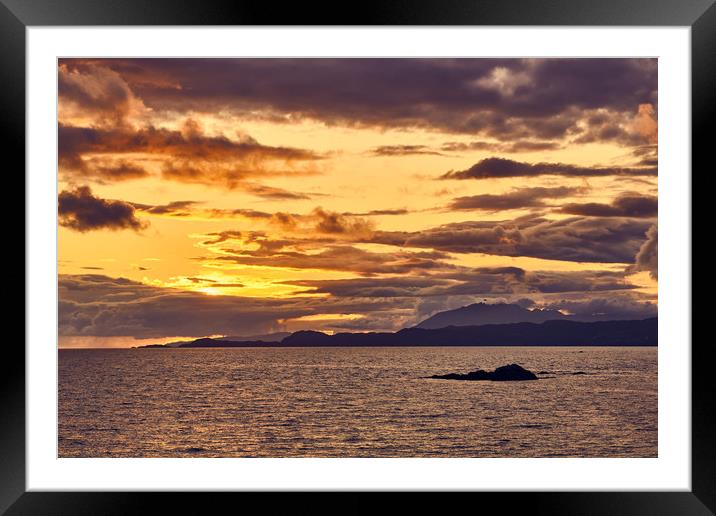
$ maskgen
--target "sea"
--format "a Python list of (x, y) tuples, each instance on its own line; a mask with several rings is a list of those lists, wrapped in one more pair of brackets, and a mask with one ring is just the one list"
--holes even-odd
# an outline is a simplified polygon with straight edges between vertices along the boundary
[[(109, 349), (62, 349), (58, 351), (58, 457), (638, 457), (658, 456), (657, 408), (657, 347), (417, 347), (353, 348)], [(513, 362), (538, 374), (540, 380), (511, 382), (441, 380), (425, 378), (435, 374), (488, 370)]]

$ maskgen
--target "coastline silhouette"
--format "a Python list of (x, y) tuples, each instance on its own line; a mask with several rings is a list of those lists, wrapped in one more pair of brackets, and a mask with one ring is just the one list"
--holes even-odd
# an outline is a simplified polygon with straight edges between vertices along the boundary
[(242, 340), (235, 341), (209, 338), (202, 338), (173, 345), (151, 344), (139, 348), (219, 348), (242, 347), (335, 347), (448, 346), (658, 346), (658, 318), (638, 320), (585, 322), (558, 320), (553, 320), (537, 323), (488, 324), (480, 326), (450, 326), (438, 329), (408, 328), (392, 333), (338, 333), (331, 335), (317, 331), (306, 330), (296, 332), (277, 342)]

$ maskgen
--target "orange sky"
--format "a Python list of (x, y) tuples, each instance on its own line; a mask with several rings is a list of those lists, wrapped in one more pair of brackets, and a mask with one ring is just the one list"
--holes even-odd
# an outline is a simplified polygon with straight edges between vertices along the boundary
[(269, 60), (141, 60), (61, 60), (59, 67), (59, 205), (60, 345), (118, 346), (208, 335), (249, 335), (309, 328), (337, 331), (393, 330), (414, 324), (435, 312), (484, 299), (558, 308), (583, 318), (641, 318), (656, 311), (656, 60)]

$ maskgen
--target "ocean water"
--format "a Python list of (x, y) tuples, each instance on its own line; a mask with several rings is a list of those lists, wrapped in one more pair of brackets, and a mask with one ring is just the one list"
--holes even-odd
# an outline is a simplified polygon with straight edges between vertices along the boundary
[[(474, 347), (466, 348), (433, 347), (429, 348), (283, 348), (75, 350), (59, 350), (59, 457), (604, 457), (657, 457), (657, 348)], [(540, 375), (538, 382), (473, 382), (425, 379), (428, 375), (493, 368), (514, 362)]]

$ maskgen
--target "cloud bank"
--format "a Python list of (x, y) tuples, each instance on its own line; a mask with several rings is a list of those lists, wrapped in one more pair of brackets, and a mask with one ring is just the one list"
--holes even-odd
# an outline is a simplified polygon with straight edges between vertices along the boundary
[(142, 221), (136, 217), (134, 206), (123, 201), (102, 199), (93, 195), (90, 188), (86, 186), (80, 186), (73, 190), (61, 192), (58, 197), (58, 209), (59, 225), (80, 232), (84, 232), (103, 229), (116, 230), (128, 229), (138, 231), (146, 227), (147, 223)]

